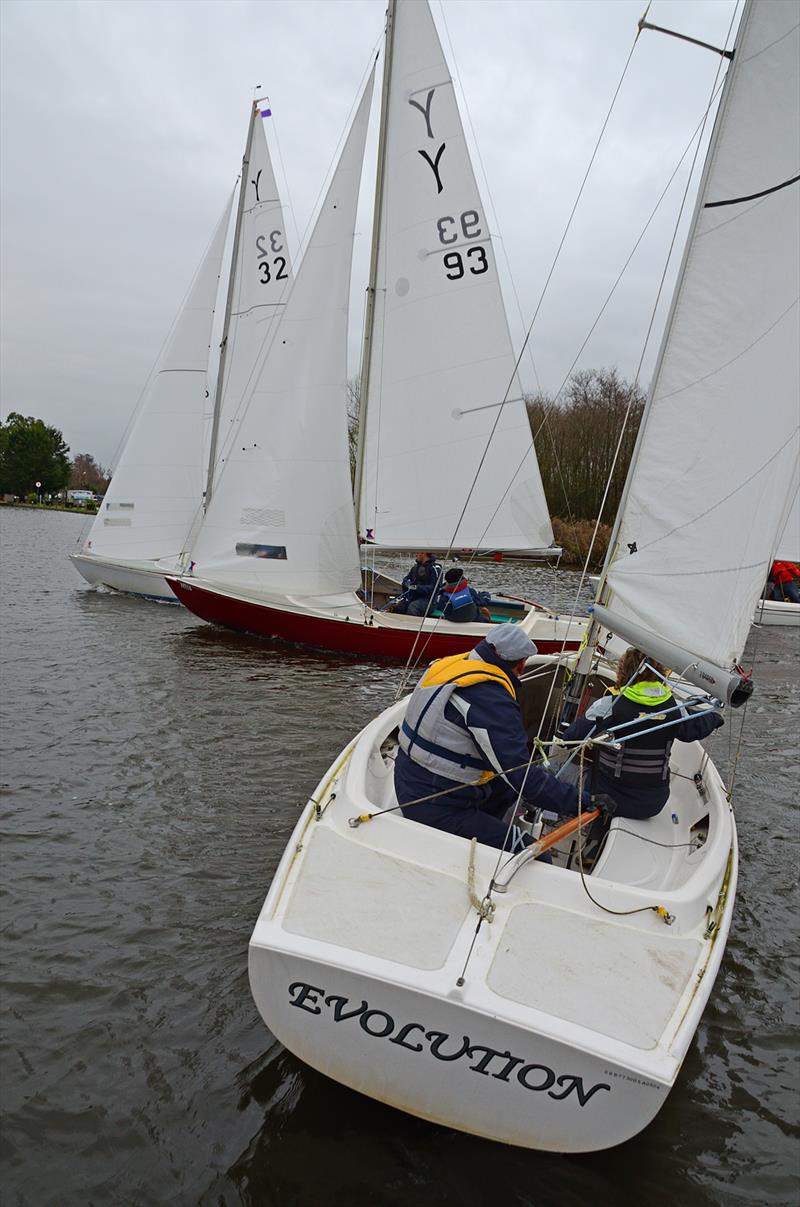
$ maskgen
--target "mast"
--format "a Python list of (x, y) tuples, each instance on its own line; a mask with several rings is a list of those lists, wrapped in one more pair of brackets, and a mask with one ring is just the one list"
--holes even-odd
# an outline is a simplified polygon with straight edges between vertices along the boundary
[[(596, 604), (606, 608), (610, 601), (607, 577), (615, 555), (620, 529), (649, 418), (652, 412), (655, 394), (669, 341), (674, 316), (680, 294), (697, 225), (704, 206), (706, 187), (727, 103), (737, 66), (736, 45), (730, 56), (732, 63), (726, 75), (698, 189), (693, 213), (653, 373), (652, 383), (643, 412), (622, 494), (615, 518), (601, 574)], [(585, 641), (566, 697), (565, 718), (572, 719), (577, 713), (596, 649), (602, 625), (593, 612)], [(753, 0), (746, 0), (736, 37), (738, 43), (749, 18)]]
[(373, 233), (367, 295), (359, 393), (359, 418), (356, 469), (354, 489), (354, 505), (357, 534), (360, 538), (359, 528), (365, 452), (366, 416), (370, 374), (372, 337), (374, 325), (378, 259), (382, 219), (389, 93), (391, 80), (396, 0), (388, 0), (385, 34), (385, 56), (382, 86), (373, 225)]
[(246, 191), (247, 173), (252, 150), (252, 141), (259, 102), (255, 99), (252, 106), (245, 150), (242, 162), (240, 189), (233, 239), (231, 262), (220, 346), (220, 355), (212, 416), (212, 423), (206, 488), (203, 502), (204, 512), (207, 510), (211, 499), (218, 440), (226, 360), (228, 336), (236, 277), (236, 269)]

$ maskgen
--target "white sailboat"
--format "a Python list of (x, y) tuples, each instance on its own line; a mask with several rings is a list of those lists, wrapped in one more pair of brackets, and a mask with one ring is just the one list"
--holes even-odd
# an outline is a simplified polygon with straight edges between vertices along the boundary
[[(230, 253), (230, 264), (222, 270), (232, 202), (228, 205), (164, 349), (112, 477), (111, 484), (85, 542), (70, 558), (85, 580), (134, 595), (175, 603), (163, 574), (180, 569), (189, 537), (212, 493), (218, 458), (225, 449), (263, 343), (282, 304), (291, 273), (282, 210), (261, 118), (270, 114), (255, 101), (251, 110)], [(218, 366), (209, 365), (212, 326), (222, 275), (228, 282)]]
[[(344, 410), (345, 371), (312, 413), (312, 396), (290, 413), (259, 383), (238, 429), (236, 442), (191, 553), (192, 575), (170, 581), (179, 599), (204, 620), (272, 637), (347, 652), (405, 658), (423, 644), (428, 655), (463, 651), (488, 625), (453, 624), (434, 614), (422, 620), (385, 609), (397, 587), (370, 574), (362, 580), (358, 550), (515, 551), (521, 554), (554, 550), (551, 525), (535, 455), (528, 456), (526, 472), (513, 479), (527, 448), (532, 452), (531, 435), (501, 294), (494, 246), (469, 156), (451, 77), (426, 0), (389, 0), (372, 248), (362, 367), (362, 401), (356, 494), (357, 538), (350, 483), (315, 480), (320, 462), (316, 425), (327, 431), (327, 411), (337, 399)], [(535, 619), (535, 637), (543, 649), (577, 648), (583, 625), (540, 610)], [(530, 608), (497, 599), (490, 611), (496, 619), (522, 619)], [(321, 335), (307, 350), (326, 376), (325, 358), (334, 354)], [(265, 377), (280, 370), (283, 348), (279, 334), (264, 365)], [(348, 296), (321, 282), (332, 306), (346, 307)], [(323, 458), (341, 463), (344, 446), (335, 446)]]
[[(250, 982), (255, 1001), (270, 1031), (297, 1056), (338, 1081), (419, 1117), (505, 1143), (561, 1152), (595, 1151), (627, 1140), (651, 1122), (674, 1084), (719, 969), (731, 920), (737, 875), (735, 818), (720, 776), (699, 743), (673, 746), (670, 801), (648, 821), (613, 820), (601, 855), (590, 872), (576, 870), (568, 843), (559, 842), (551, 867), (522, 854), (499, 864), (496, 851), (398, 815), (391, 772), (406, 701), (401, 700), (376, 718), (339, 754), (309, 800), (287, 846), (250, 941)], [(750, 682), (737, 667), (777, 534), (797, 457), (798, 147), (800, 45), (797, 1), (747, 0), (722, 97), (670, 317), (606, 567), (591, 642), (599, 623), (675, 668), (670, 686), (734, 705), (748, 697)], [(533, 734), (543, 713), (545, 738), (559, 712), (546, 704), (552, 676), (560, 688), (565, 670), (537, 656), (523, 682), (522, 710)], [(580, 699), (602, 693), (605, 672), (589, 644), (572, 679)]]

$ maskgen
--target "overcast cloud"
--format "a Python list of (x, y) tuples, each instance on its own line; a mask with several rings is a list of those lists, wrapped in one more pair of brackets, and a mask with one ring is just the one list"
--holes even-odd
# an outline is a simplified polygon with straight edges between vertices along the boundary
[[(285, 201), (290, 197), (298, 230), (307, 225), (361, 81), (382, 34), (385, 0), (4, 0), (2, 5), (2, 416), (15, 409), (61, 427), (74, 455), (85, 450), (109, 466), (159, 348), (237, 177), (254, 87), (269, 95), (275, 119), (267, 129)], [(507, 280), (507, 306), (516, 343), (534, 310), (601, 125), (634, 38), (646, 0), (434, 0), (433, 13), (467, 104), (485, 174), (476, 163), (483, 196), (509, 259), (520, 307)], [(644, 33), (638, 44), (588, 186), (532, 336), (536, 372), (528, 358), (522, 367), (525, 385), (557, 390), (628, 253), (706, 108), (720, 60), (709, 52), (654, 33)], [(634, 374), (686, 177), (681, 173), (579, 363), (585, 366), (616, 365), (626, 377)], [(654, 0), (647, 19), (722, 46), (736, 12), (735, 0)], [(366, 175), (353, 287), (351, 358), (355, 372), (369, 242), (371, 170)], [(642, 374), (646, 385), (658, 340), (654, 341)]]

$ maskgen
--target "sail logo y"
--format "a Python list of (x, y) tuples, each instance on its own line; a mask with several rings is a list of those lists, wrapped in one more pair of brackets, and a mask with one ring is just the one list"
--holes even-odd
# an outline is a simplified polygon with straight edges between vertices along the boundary
[[(446, 144), (442, 142), (433, 158), (424, 150), (419, 148), (418, 153), (430, 167), (434, 174), (437, 186), (437, 195), (442, 193), (443, 187), (439, 169), (442, 156), (446, 148)], [(431, 106), (436, 89), (432, 88), (428, 92), (424, 106), (412, 98), (408, 100), (409, 105), (415, 108), (423, 115), (426, 125), (426, 133), (428, 138), (434, 138), (431, 116)]]

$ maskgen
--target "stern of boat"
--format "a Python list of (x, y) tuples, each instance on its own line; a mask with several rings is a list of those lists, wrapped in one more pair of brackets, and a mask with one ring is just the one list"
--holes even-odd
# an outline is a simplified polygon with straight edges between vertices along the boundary
[[(672, 827), (670, 860), (647, 862), (647, 845), (616, 824), (596, 873), (581, 878), (562, 849), (553, 867), (531, 861), (512, 876), (504, 893), (493, 893), (494, 917), (481, 922), (476, 908), (497, 872), (497, 851), (445, 834), (398, 815), (392, 777), (395, 735), (406, 702), (401, 701), (372, 722), (349, 746), (313, 794), (287, 847), (250, 942), (250, 977), (253, 996), (269, 1029), (297, 1056), (337, 1081), (422, 1118), (505, 1143), (558, 1152), (585, 1152), (610, 1147), (633, 1137), (653, 1119), (674, 1082), (719, 966), (732, 907), (735, 882), (735, 829), (717, 774), (705, 759), (702, 796), (693, 778), (705, 756), (701, 747), (690, 746), (675, 781), (682, 786), (664, 825)], [(690, 838), (679, 856), (680, 837)]]

